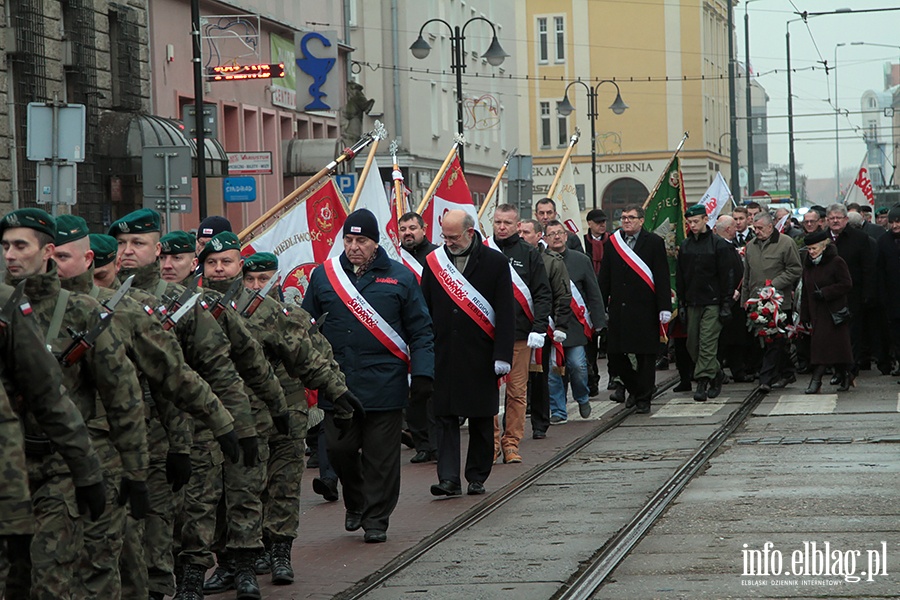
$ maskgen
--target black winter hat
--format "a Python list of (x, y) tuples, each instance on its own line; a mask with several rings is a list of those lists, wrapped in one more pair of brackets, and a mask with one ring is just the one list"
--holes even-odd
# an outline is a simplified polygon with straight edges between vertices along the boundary
[(380, 238), (379, 229), (376, 217), (372, 212), (366, 209), (358, 209), (349, 215), (346, 220), (343, 227), (343, 235), (361, 235), (369, 238), (379, 243)]
[(224, 217), (220, 216), (209, 216), (202, 220), (197, 230), (197, 238), (211, 238), (220, 233), (225, 232), (233, 232), (230, 221)]
[(893, 206), (888, 213), (888, 221), (891, 222), (900, 221), (900, 206)]

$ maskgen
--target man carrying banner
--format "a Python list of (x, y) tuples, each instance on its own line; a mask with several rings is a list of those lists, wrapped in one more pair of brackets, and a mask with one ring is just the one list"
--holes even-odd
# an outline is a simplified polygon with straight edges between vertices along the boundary
[(493, 226), (494, 236), (488, 240), (488, 245), (502, 252), (508, 259), (515, 300), (516, 336), (512, 366), (506, 389), (506, 404), (503, 428), (497, 421), (495, 428), (495, 459), (501, 456), (505, 463), (518, 463), (522, 461), (519, 451), (519, 444), (524, 434), (527, 384), (531, 350), (543, 347), (549, 322), (549, 316), (552, 306), (552, 294), (543, 260), (537, 250), (521, 239), (517, 232), (519, 220), (518, 209), (511, 204), (502, 204), (495, 209)]
[[(547, 224), (553, 220), (558, 220), (559, 216), (556, 209), (556, 202), (550, 198), (544, 198), (535, 203), (535, 214), (542, 227), (546, 228)], [(567, 227), (566, 247), (583, 253), (584, 250), (577, 234)]]
[(493, 420), (498, 413), (497, 378), (509, 373), (514, 354), (513, 348), (515, 333), (514, 301), (509, 263), (503, 255), (485, 246), (475, 227), (474, 217), (462, 210), (451, 210), (444, 214), (441, 227), (445, 245), (429, 255), (428, 265), (423, 274), (422, 289), (435, 323), (435, 390), (433, 399), (438, 431), (438, 483), (430, 488), (434, 496), (461, 496), (459, 416), (468, 417), (469, 441), (465, 471), (469, 495), (485, 494), (484, 483), (491, 472), (493, 460)]
[[(619, 375), (636, 404), (638, 413), (649, 413), (655, 381), (655, 362), (661, 332), (671, 319), (671, 287), (665, 243), (657, 234), (643, 230), (645, 212), (639, 205), (625, 206), (621, 214), (621, 227), (606, 243), (599, 279), (602, 296), (609, 313), (608, 354), (611, 370)], [(627, 354), (635, 354), (637, 370), (632, 365)]]
[[(425, 221), (418, 213), (408, 212), (400, 217), (398, 227), (401, 243), (399, 253), (402, 261), (416, 276), (417, 280), (421, 281), (423, 270), (426, 264), (426, 256), (439, 246), (430, 242), (425, 235)], [(431, 397), (418, 399), (410, 398), (410, 404), (406, 412), (407, 422), (417, 454), (409, 462), (414, 463), (422, 463), (436, 460), (436, 430)]]
[(329, 398), (320, 398), (320, 404), (326, 415), (325, 423), (328, 455), (342, 483), (346, 510), (345, 528), (350, 532), (364, 527), (366, 543), (386, 542), (390, 516), (398, 500), (400, 488), (400, 438), (403, 411), (410, 393), (417, 398), (430, 395), (433, 387), (434, 358), (432, 322), (416, 279), (406, 267), (390, 259), (378, 243), (380, 236), (377, 220), (370, 211), (361, 208), (348, 216), (343, 227), (344, 252), (314, 269), (302, 306), (316, 319), (329, 312), (321, 331), (332, 345), (335, 359), (345, 374), (348, 387), (361, 401), (366, 412), (351, 420), (340, 419)]

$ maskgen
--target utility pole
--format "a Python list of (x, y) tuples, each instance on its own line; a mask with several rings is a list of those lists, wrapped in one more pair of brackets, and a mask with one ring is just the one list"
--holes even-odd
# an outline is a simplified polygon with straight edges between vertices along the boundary
[(729, 0), (727, 4), (728, 55), (729, 59), (728, 67), (729, 79), (730, 132), (731, 138), (730, 163), (731, 167), (731, 192), (735, 203), (739, 205), (741, 201), (741, 191), (739, 183), (739, 148), (737, 134), (737, 116), (735, 76), (734, 38), (733, 3)]

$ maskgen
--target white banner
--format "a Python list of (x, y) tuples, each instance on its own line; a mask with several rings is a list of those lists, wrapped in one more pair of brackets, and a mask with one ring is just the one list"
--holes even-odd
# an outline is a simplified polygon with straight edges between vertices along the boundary
[(557, 218), (570, 231), (577, 234), (583, 231), (584, 228), (581, 222), (581, 217), (576, 189), (574, 170), (571, 160), (563, 167), (563, 171), (553, 197), (556, 204)]
[(716, 177), (706, 192), (698, 203), (705, 206), (708, 218), (711, 223), (715, 222), (725, 204), (731, 201), (731, 193), (721, 172), (718, 172)]

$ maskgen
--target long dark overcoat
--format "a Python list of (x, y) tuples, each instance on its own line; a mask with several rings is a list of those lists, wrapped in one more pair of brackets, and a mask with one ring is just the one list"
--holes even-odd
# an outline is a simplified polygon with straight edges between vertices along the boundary
[(642, 230), (636, 240), (634, 251), (648, 266), (653, 274), (655, 290), (654, 292), (620, 256), (613, 246), (611, 239), (605, 242), (599, 278), (601, 292), (609, 315), (608, 324), (608, 353), (655, 354), (659, 349), (660, 334), (659, 311), (671, 311), (671, 291), (669, 270), (664, 240), (656, 234)]
[[(515, 328), (514, 300), (508, 260), (503, 254), (483, 245), (476, 231), (476, 242), (462, 275), (486, 298), (493, 308), (496, 316), (495, 336), (492, 340), (450, 297), (438, 281), (429, 266), (424, 267), (421, 283), (422, 290), (433, 320), (435, 340), (435, 373), (433, 407), (435, 416), (451, 416), (484, 417), (498, 414), (499, 408), (498, 380), (494, 370), (494, 361), (512, 362)], [(447, 252), (446, 246), (440, 246), (433, 252)]]
[[(803, 284), (801, 303), (801, 321), (812, 325), (811, 345), (811, 363), (817, 365), (838, 365), (849, 364), (853, 362), (851, 346), (849, 321), (835, 327), (831, 316), (832, 312), (848, 306), (848, 295), (853, 286), (847, 263), (839, 256), (835, 245), (829, 245), (825, 250), (820, 264), (814, 265), (807, 254), (804, 260), (802, 280)], [(823, 301), (814, 297), (813, 292), (818, 288), (823, 292)]]

